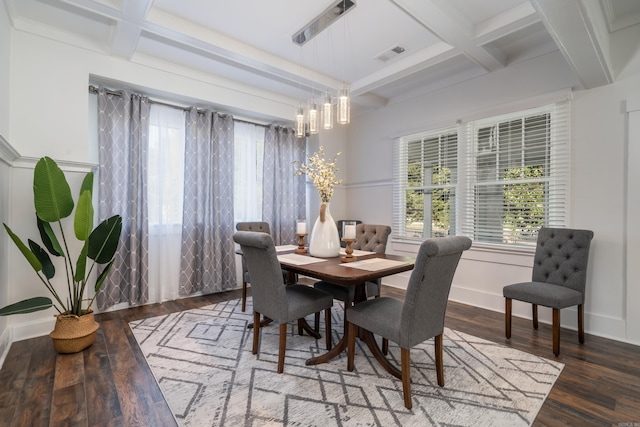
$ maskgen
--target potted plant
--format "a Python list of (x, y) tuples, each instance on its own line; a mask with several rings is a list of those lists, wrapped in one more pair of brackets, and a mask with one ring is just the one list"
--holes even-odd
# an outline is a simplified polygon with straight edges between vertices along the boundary
[[(58, 312), (55, 328), (51, 333), (55, 349), (60, 353), (71, 353), (81, 351), (91, 345), (94, 341), (98, 325), (94, 320), (91, 308), (95, 296), (89, 300), (85, 297), (88, 283), (97, 264), (107, 264), (102, 272), (98, 274), (93, 286), (97, 295), (113, 263), (122, 227), (122, 219), (118, 214), (103, 221), (93, 229), (94, 211), (92, 203), (93, 172), (87, 173), (83, 180), (75, 210), (73, 225), (75, 237), (82, 243), (82, 249), (76, 257), (72, 257), (64, 231), (61, 220), (70, 216), (74, 209), (74, 202), (69, 185), (63, 172), (51, 157), (43, 157), (38, 161), (34, 170), (33, 187), (37, 226), (42, 242), (42, 246), (29, 239), (28, 246), (4, 223), (5, 230), (29, 263), (53, 298), (45, 297), (34, 297), (12, 304), (0, 309), (0, 316), (32, 312), (47, 309), (54, 306)], [(67, 296), (51, 282), (57, 272), (49, 255), (64, 258)]]

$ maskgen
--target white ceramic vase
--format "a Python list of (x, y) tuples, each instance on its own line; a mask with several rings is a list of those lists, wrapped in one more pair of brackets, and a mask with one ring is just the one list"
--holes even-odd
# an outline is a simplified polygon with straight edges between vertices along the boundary
[(340, 242), (337, 227), (330, 213), (330, 203), (322, 202), (320, 210), (320, 214), (315, 222), (311, 233), (309, 245), (309, 253), (311, 256), (324, 258), (335, 257), (339, 256), (340, 246)]

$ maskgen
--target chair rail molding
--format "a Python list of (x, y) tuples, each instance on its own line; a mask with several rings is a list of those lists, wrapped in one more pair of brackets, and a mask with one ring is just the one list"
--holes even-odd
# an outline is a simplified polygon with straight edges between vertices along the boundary
[(21, 156), (10, 143), (5, 139), (3, 135), (0, 135), (0, 160), (10, 166)]

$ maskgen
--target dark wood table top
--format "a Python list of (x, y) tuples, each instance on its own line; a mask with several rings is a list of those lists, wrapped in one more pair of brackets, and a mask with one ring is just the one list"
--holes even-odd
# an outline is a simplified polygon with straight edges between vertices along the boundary
[[(415, 259), (408, 257), (386, 254), (373, 254), (356, 257), (358, 261), (372, 259), (389, 260), (401, 262), (400, 264), (373, 271), (348, 266), (352, 263), (343, 263), (340, 257), (328, 258), (319, 258), (325, 261), (300, 265), (288, 262), (280, 256), (290, 252), (282, 252), (278, 253), (281, 266), (288, 271), (321, 280), (342, 285), (357, 285), (372, 280), (410, 270), (414, 268)], [(310, 256), (308, 255), (297, 255), (300, 256)]]

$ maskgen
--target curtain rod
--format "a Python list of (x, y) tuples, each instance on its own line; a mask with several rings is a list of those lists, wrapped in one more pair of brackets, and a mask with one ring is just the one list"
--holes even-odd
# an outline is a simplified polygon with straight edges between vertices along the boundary
[[(186, 111), (190, 109), (190, 107), (185, 107), (178, 105), (160, 101), (149, 98), (150, 103), (161, 105)], [(258, 126), (267, 127), (267, 124), (258, 123), (242, 119), (238, 119), (234, 117), (233, 120), (239, 122)], [(122, 90), (117, 91), (108, 89), (106, 89), (106, 93), (110, 95), (118, 96), (122, 96)], [(88, 86), (89, 93), (96, 94), (98, 93), (98, 87), (92, 85)], [(203, 113), (207, 110), (196, 109), (198, 113)]]

